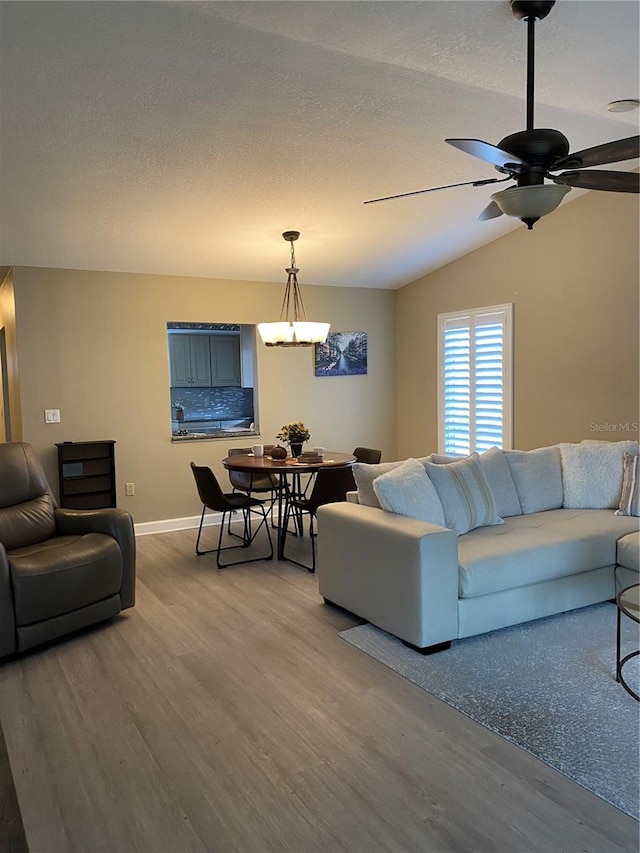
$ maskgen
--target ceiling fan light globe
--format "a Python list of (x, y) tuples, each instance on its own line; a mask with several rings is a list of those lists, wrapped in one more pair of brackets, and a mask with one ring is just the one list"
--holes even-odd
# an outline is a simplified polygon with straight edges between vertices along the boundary
[(556, 184), (544, 184), (509, 188), (491, 195), (491, 200), (495, 202), (505, 215), (518, 218), (526, 222), (531, 229), (528, 219), (534, 221), (550, 213), (558, 207), (565, 195), (572, 189), (566, 185)]
[(619, 99), (611, 102), (607, 104), (607, 110), (610, 112), (627, 112), (640, 108), (640, 99)]

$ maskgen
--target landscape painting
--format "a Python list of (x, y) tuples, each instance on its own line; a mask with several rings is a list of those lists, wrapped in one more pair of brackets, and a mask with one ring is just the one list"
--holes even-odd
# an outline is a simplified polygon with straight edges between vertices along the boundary
[(322, 377), (367, 374), (367, 332), (335, 332), (329, 334), (325, 343), (315, 345), (315, 376)]

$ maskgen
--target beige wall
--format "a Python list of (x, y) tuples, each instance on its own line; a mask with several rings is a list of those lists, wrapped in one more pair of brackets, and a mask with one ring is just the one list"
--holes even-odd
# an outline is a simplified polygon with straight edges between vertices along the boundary
[[(397, 291), (303, 286), (309, 316), (330, 321), (335, 331), (363, 330), (369, 333), (369, 374), (363, 377), (315, 378), (311, 350), (258, 348), (261, 436), (268, 443), (284, 422), (301, 419), (312, 429), (312, 443), (346, 451), (360, 444), (382, 448), (385, 459), (425, 454), (437, 448), (437, 314), (505, 302), (514, 302), (514, 447), (527, 448), (586, 438), (626, 438), (632, 430), (594, 431), (591, 424), (632, 424), (640, 420), (638, 396), (638, 296), (639, 222), (636, 196), (592, 192), (563, 207), (527, 232), (524, 227)], [(171, 444), (166, 326), (169, 320), (252, 323), (277, 318), (284, 285), (116, 273), (17, 268), (0, 291), (0, 304), (12, 336), (17, 329), (21, 395), (17, 403), (24, 439), (36, 446), (53, 484), (57, 484), (55, 441), (115, 438), (119, 505), (131, 511), (137, 523), (196, 515), (199, 508), (188, 465), (190, 460), (210, 464), (226, 483), (220, 463), (227, 447), (246, 443), (239, 439)], [(45, 425), (43, 409), (61, 408), (61, 425)], [(124, 498), (124, 482), (135, 482), (136, 497)], [(16, 324), (10, 313), (15, 289)]]
[[(57, 486), (56, 441), (116, 439), (118, 505), (131, 511), (137, 523), (190, 516), (200, 512), (188, 461), (210, 464), (226, 484), (229, 479), (219, 463), (229, 447), (247, 443), (240, 439), (171, 443), (166, 321), (190, 321), (252, 323), (278, 318), (285, 283), (263, 283), (17, 267), (14, 272), (24, 440), (33, 444), (45, 465), (52, 484)], [(394, 458), (396, 447), (394, 295), (392, 291), (302, 286), (309, 317), (330, 321), (334, 331), (367, 331), (369, 348), (369, 371), (366, 376), (315, 378), (312, 349), (258, 348), (261, 435), (265, 443), (273, 441), (282, 423), (302, 419), (311, 429), (312, 443), (347, 452), (359, 444), (383, 448), (385, 458)], [(60, 408), (61, 425), (44, 424), (44, 408)], [(124, 497), (124, 482), (135, 482), (136, 497)]]
[(398, 456), (423, 455), (437, 448), (437, 314), (503, 303), (514, 303), (514, 447), (526, 449), (563, 441), (579, 441), (586, 438), (619, 439), (637, 437), (637, 429), (595, 432), (591, 424), (631, 424), (640, 420), (638, 394), (638, 317), (639, 233), (638, 198), (633, 195), (593, 192), (563, 206), (528, 231), (523, 227), (398, 291), (396, 305), (398, 384)]
[[(6, 395), (3, 388), (0, 394), (2, 409), (0, 416), (0, 439), (17, 441), (22, 439), (20, 394), (17, 347), (14, 285), (13, 272), (4, 268), (5, 274), (0, 284), (0, 333), (3, 338), (3, 348), (0, 352), (0, 370), (6, 371)], [(3, 383), (0, 376), (0, 388)]]

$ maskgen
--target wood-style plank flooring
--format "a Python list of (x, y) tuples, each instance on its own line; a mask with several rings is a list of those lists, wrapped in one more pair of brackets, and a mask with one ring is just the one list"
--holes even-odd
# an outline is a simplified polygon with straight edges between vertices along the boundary
[(534, 758), (454, 710), (341, 640), (336, 633), (356, 623), (349, 615), (321, 603), (316, 577), (290, 564), (258, 562), (217, 572), (212, 556), (193, 556), (194, 530), (139, 537), (137, 606), (108, 623), (0, 666), (0, 715), (30, 853), (129, 853), (228, 853), (345, 851), (349, 853), (477, 851), (516, 853), (528, 851), (629, 851), (638, 849), (638, 823)]

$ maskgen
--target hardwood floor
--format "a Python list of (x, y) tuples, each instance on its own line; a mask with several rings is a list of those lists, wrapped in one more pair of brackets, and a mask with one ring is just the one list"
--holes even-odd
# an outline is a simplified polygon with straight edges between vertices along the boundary
[(11, 770), (9, 763), (4, 736), (0, 726), (0, 850), (4, 853), (24, 853), (28, 850)]
[(0, 666), (0, 713), (30, 853), (129, 853), (187, 853), (204, 851), (237, 853), (341, 851), (368, 853), (375, 851), (479, 851), (513, 853), (529, 851), (636, 851), (637, 822), (342, 641), (336, 633), (354, 623), (350, 616), (322, 604), (315, 576), (289, 564), (258, 562), (217, 572), (212, 555), (194, 557), (194, 530), (138, 538), (138, 606), (108, 623)]

